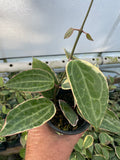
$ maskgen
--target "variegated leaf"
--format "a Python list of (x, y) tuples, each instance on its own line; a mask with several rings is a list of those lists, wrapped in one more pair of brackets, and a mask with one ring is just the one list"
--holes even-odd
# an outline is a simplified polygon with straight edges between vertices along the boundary
[(92, 159), (93, 160), (106, 160), (104, 156), (102, 155), (94, 155)]
[(86, 33), (86, 38), (89, 40), (93, 41), (93, 40), (90, 34), (88, 33)]
[(20, 104), (12, 110), (11, 110), (7, 116), (5, 123), (0, 133), (0, 136), (7, 136), (22, 132), (30, 129), (33, 128), (37, 127), (43, 124), (49, 120), (53, 117), (56, 111), (56, 109), (53, 103), (49, 99), (45, 98), (42, 98), (38, 99), (33, 99), (26, 101), (25, 102)]
[(108, 133), (101, 132), (99, 136), (100, 143), (104, 145), (107, 145), (113, 142), (114, 141), (112, 137), (107, 134)]
[(63, 90), (67, 90), (71, 89), (70, 86), (68, 79), (64, 79), (66, 80), (62, 83), (61, 87)]
[[(65, 48), (64, 51), (68, 60), (70, 59), (71, 52), (70, 54)], [(73, 56), (72, 59), (79, 59), (75, 56)]]
[(73, 33), (74, 29), (73, 28), (69, 28), (65, 34), (64, 37), (64, 39), (69, 38)]
[[(33, 58), (32, 68), (39, 68), (49, 72), (54, 78), (55, 84), (58, 84), (58, 81), (56, 76), (52, 69), (46, 64), (43, 62), (35, 58)], [(43, 92), (42, 93), (43, 96), (48, 98), (51, 99), (54, 97), (54, 93), (55, 87), (50, 90)]]
[(85, 160), (85, 157), (79, 152), (75, 152), (76, 158), (75, 160)]
[(100, 127), (101, 129), (108, 130), (109, 131), (117, 134), (120, 135), (120, 121), (116, 115), (115, 114), (115, 113), (110, 110), (107, 110), (104, 118)]
[(54, 87), (54, 79), (53, 75), (52, 75), (48, 72), (44, 70), (40, 69), (31, 69), (33, 70), (24, 71), (18, 74), (7, 82), (6, 85), (8, 88), (15, 89), (21, 91), (38, 92), (42, 92), (48, 90), (49, 90)]
[(79, 151), (78, 152), (83, 149), (83, 140), (84, 139), (80, 138), (76, 145), (74, 147), (75, 151)]
[(100, 144), (99, 143), (95, 143), (95, 144), (94, 148), (95, 146), (95, 152), (98, 154), (102, 154), (102, 148)]
[(53, 74), (54, 80), (55, 78), (55, 83), (58, 84), (58, 82), (57, 78), (55, 74), (55, 72), (53, 72), (53, 70), (45, 63), (35, 58), (33, 58), (32, 68), (35, 69), (40, 68), (38, 69), (42, 69), (49, 72), (52, 76)]
[(115, 152), (118, 158), (120, 159), (120, 146), (116, 146), (115, 148)]
[(107, 81), (104, 75), (103, 74), (99, 69), (88, 62), (83, 60), (73, 60), (68, 63), (66, 69), (67, 76), (69, 80), (74, 97), (77, 103), (77, 105), (84, 118), (92, 125), (96, 128), (100, 128), (99, 127), (104, 117), (105, 112), (107, 107), (108, 99), (109, 92), (108, 87)]
[(109, 152), (105, 147), (101, 147), (102, 151), (103, 154), (106, 160), (109, 160)]
[(84, 148), (88, 148), (93, 145), (93, 141), (94, 141), (93, 137), (91, 135), (87, 135), (84, 140), (83, 142), (83, 146)]
[(78, 117), (74, 110), (71, 108), (72, 107), (68, 105), (65, 101), (61, 100), (59, 100), (59, 104), (62, 111), (64, 115), (69, 122), (72, 126), (76, 126), (78, 121)]

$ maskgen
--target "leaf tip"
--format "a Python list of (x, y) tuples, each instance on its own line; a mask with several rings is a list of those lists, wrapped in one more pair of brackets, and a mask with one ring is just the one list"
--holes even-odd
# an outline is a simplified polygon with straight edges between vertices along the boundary
[(69, 28), (66, 33), (65, 32), (64, 39), (65, 39), (69, 38), (73, 33), (74, 29), (73, 28)]
[(86, 38), (89, 40), (94, 41), (90, 34), (88, 33), (86, 33)]

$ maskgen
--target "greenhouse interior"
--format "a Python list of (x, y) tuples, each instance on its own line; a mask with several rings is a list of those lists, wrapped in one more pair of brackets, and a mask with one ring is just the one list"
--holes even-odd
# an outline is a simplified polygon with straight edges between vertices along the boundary
[[(64, 0), (59, 1), (53, 0), (50, 1), (46, 0), (0, 0), (0, 160), (45, 160), (52, 160), (58, 157), (56, 160), (120, 160), (120, 1), (106, 0)], [(45, 150), (41, 149), (45, 142), (50, 146), (48, 139), (50, 133), (59, 137), (76, 136), (81, 134), (80, 138), (77, 140), (67, 158), (65, 156), (67, 153), (66, 142), (63, 143), (65, 150), (63, 151), (53, 147), (50, 151), (46, 154)], [(37, 140), (30, 144), (30, 131), (39, 129), (41, 127), (38, 139), (40, 143), (38, 146)], [(36, 144), (36, 156), (32, 157), (34, 153), (29, 153), (28, 146)], [(41, 140), (40, 138), (45, 128), (46, 131)], [(52, 157), (47, 155), (54, 150)]]

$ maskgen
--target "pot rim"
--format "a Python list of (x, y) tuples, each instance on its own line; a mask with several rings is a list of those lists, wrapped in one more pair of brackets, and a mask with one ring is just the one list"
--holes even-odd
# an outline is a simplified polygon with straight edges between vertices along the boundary
[(62, 133), (60, 134), (73, 135), (79, 134), (85, 131), (90, 125), (87, 121), (83, 120), (85, 121), (81, 124), (82, 125), (75, 130), (71, 131), (65, 131), (60, 129), (53, 125), (51, 121), (49, 121), (47, 122), (49, 126), (57, 132)]

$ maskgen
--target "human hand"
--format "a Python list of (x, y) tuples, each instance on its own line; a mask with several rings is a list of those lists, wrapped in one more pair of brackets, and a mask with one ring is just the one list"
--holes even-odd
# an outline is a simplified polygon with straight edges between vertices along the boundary
[(26, 150), (26, 160), (68, 160), (71, 153), (74, 147), (74, 146), (82, 135), (84, 133), (82, 133), (75, 135), (60, 135), (56, 134), (56, 133), (53, 129), (48, 126), (48, 124), (43, 124), (45, 125), (29, 130), (28, 135)]

